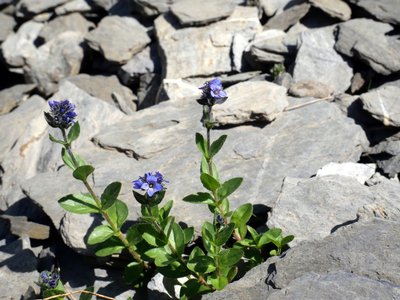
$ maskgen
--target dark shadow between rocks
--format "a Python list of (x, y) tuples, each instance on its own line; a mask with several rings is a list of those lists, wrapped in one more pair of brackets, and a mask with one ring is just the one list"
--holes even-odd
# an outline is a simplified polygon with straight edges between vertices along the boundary
[(264, 282), (265, 282), (265, 284), (273, 288), (273, 289), (277, 289), (273, 281), (273, 279), (277, 273), (276, 267), (274, 262), (273, 264), (268, 265), (268, 275)]
[(359, 219), (357, 216), (354, 220), (350, 220), (337, 225), (332, 228), (330, 232), (332, 234), (338, 230), (339, 228), (349, 225), (356, 223)]
[[(14, 272), (23, 273), (32, 272), (37, 269), (37, 260), (36, 256), (32, 250), (28, 249), (23, 249), (22, 240), (19, 240), (12, 243), (18, 243), (11, 246), (13, 246), (12, 252), (16, 253), (9, 258), (4, 260), (0, 262), (0, 268), (6, 266), (10, 270)], [(7, 246), (0, 248), (0, 251), (6, 250), (6, 253), (8, 247)]]

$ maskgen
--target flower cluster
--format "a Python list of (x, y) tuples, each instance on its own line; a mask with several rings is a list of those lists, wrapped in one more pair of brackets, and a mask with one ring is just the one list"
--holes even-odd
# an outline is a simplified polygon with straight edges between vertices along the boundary
[(200, 87), (198, 88), (202, 90), (202, 95), (198, 102), (203, 105), (213, 106), (215, 104), (221, 104), (225, 102), (228, 97), (226, 92), (223, 89), (221, 81), (218, 77), (214, 79), (206, 82)]
[(57, 128), (63, 129), (67, 129), (70, 125), (74, 123), (74, 119), (77, 115), (74, 110), (76, 106), (67, 100), (59, 101), (51, 100), (48, 101), (50, 108), (50, 112), (44, 112), (46, 120), (50, 126)]
[(163, 182), (168, 183), (168, 182), (163, 176), (160, 172), (156, 171), (155, 173), (147, 172), (143, 177), (141, 176), (136, 180), (132, 181), (134, 190), (135, 189), (139, 189), (145, 191), (148, 196), (151, 197), (156, 193), (161, 191), (165, 189)]
[(59, 274), (55, 272), (42, 271), (39, 278), (39, 283), (42, 287), (47, 288), (54, 289), (57, 285), (60, 278)]

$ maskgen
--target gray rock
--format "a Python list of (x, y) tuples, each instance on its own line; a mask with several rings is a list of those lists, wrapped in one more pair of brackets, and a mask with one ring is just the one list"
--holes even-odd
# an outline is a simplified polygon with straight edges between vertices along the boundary
[(364, 9), (381, 21), (388, 23), (396, 24), (400, 24), (400, 8), (396, 0), (385, 0), (379, 1), (379, 5), (375, 1), (369, 0), (349, 0), (349, 2), (355, 4), (360, 7)]
[(332, 17), (337, 18), (343, 21), (348, 21), (351, 17), (351, 9), (347, 3), (341, 0), (310, 0), (310, 3), (314, 6), (320, 9)]
[[(214, 117), (217, 123), (221, 125), (232, 124), (240, 124), (257, 121), (271, 122), (289, 105), (286, 94), (286, 88), (266, 81), (248, 81), (246, 82), (239, 83), (226, 89), (229, 99), (229, 105), (223, 105), (215, 106), (214, 111)], [(248, 103), (248, 99), (262, 99), (262, 101), (254, 101), (251, 106)]]
[(146, 31), (146, 28), (142, 26), (139, 22), (134, 19), (129, 17), (107, 16), (102, 19), (98, 25), (98, 27), (87, 34), (86, 39), (90, 47), (95, 50), (100, 52), (107, 60), (123, 64), (127, 62), (135, 54), (141, 51), (151, 41)]
[(67, 2), (69, 1), (67, 0), (48, 0), (38, 1), (22, 0), (20, 1), (19, 1), (16, 7), (16, 16), (20, 18), (28, 18), (37, 15), (41, 13), (52, 9), (58, 6)]
[(130, 114), (136, 111), (136, 104), (137, 98), (130, 89), (125, 86), (121, 85), (118, 79), (115, 75), (109, 76), (105, 76), (101, 75), (91, 76), (87, 74), (81, 74), (65, 79), (70, 82), (90, 95), (97, 98), (105, 101), (120, 108), (124, 107), (123, 111), (128, 114)]
[(177, 3), (181, 0), (137, 0), (139, 1), (135, 1), (136, 10), (147, 17), (153, 17), (168, 11), (171, 6), (175, 3)]
[(139, 86), (137, 91), (138, 103), (139, 108), (145, 108), (153, 105), (159, 103), (161, 98), (159, 94), (160, 88), (163, 84), (162, 79), (160, 74), (151, 73), (147, 73), (140, 76), (139, 81)]
[(151, 44), (138, 53), (134, 55), (131, 59), (118, 70), (118, 76), (125, 85), (129, 85), (138, 80), (141, 75), (149, 73), (160, 73), (159, 67), (160, 61), (156, 52), (157, 52), (156, 46), (155, 44)]
[[(225, 20), (214, 23), (210, 25), (197, 28), (189, 28), (175, 29), (172, 18), (167, 15), (159, 16), (155, 21), (155, 29), (162, 53), (164, 74), (167, 79), (175, 79), (196, 76), (206, 76), (218, 73), (223, 73), (232, 71), (232, 62), (230, 56), (232, 40), (235, 33), (241, 33), (246, 35), (252, 35), (261, 30), (261, 25), (257, 17), (257, 9), (254, 7), (243, 7), (237, 6), (231, 16)], [(184, 49), (185, 55), (181, 56), (183, 50)]]
[(13, 67), (20, 67), (24, 65), (24, 59), (34, 54), (36, 49), (34, 42), (43, 26), (43, 24), (33, 21), (29, 21), (24, 23), (19, 27), (17, 32), (8, 36), (5, 41), (1, 44), (1, 48), (3, 56), (7, 64)]
[(201, 93), (197, 86), (185, 80), (179, 79), (163, 79), (163, 89), (162, 93), (165, 94), (165, 98), (169, 100), (180, 100), (195, 99), (200, 97)]
[(289, 93), (290, 94), (296, 97), (305, 97), (324, 98), (329, 97), (334, 92), (331, 86), (329, 86), (321, 82), (314, 81), (310, 80), (300, 80), (290, 86)]
[(35, 84), (18, 84), (8, 88), (0, 91), (0, 115), (7, 114), (18, 106), (28, 98), (28, 94), (35, 88)]
[(286, 30), (290, 27), (295, 24), (305, 16), (308, 12), (311, 6), (307, 3), (303, 3), (298, 5), (293, 6), (285, 10), (281, 13), (276, 15), (269, 19), (267, 23), (264, 26), (265, 29), (275, 29)]
[[(277, 261), (270, 260), (275, 270), (268, 278), (267, 283), (272, 284), (277, 288), (283, 288), (289, 285), (291, 281), (309, 272), (314, 272), (320, 274), (325, 274), (329, 272), (340, 271), (350, 272), (374, 280), (384, 281), (398, 285), (400, 284), (400, 276), (398, 272), (398, 266), (400, 263), (400, 258), (394, 254), (396, 250), (400, 245), (400, 223), (378, 219), (373, 219), (372, 221), (356, 223), (343, 228), (321, 241), (304, 243), (288, 251), (284, 257)], [(374, 245), (384, 245), (384, 247), (377, 247)]]
[[(287, 177), (284, 181), (281, 192), (272, 209), (272, 215), (268, 220), (267, 224), (269, 228), (276, 227), (281, 228), (285, 235), (292, 234), (297, 238), (291, 242), (291, 246), (296, 245), (303, 241), (313, 241), (322, 239), (327, 236), (339, 226), (355, 219), (358, 208), (364, 205), (370, 204), (374, 202), (373, 194), (363, 185), (353, 178), (341, 176), (325, 176), (308, 179), (296, 179)], [(297, 204), (301, 201), (301, 205)]]
[(348, 56), (353, 56), (360, 59), (368, 64), (372, 69), (381, 74), (386, 75), (396, 72), (400, 70), (400, 43), (395, 36), (385, 36), (386, 33), (390, 32), (393, 28), (391, 25), (367, 19), (355, 19), (342, 23), (337, 26), (337, 41), (334, 48), (339, 52)]
[(361, 95), (360, 98), (363, 104), (365, 110), (366, 110), (376, 119), (382, 121), (385, 126), (400, 126), (400, 116), (398, 112), (400, 111), (400, 105), (396, 99), (400, 92), (400, 85), (391, 83), (387, 83), (379, 87)]
[(352, 69), (344, 59), (334, 50), (335, 40), (333, 33), (333, 27), (329, 27), (305, 32), (302, 35), (302, 41), (298, 51), (293, 72), (293, 78), (295, 82), (302, 80), (309, 80), (318, 81), (330, 86), (334, 89), (335, 93), (341, 93), (347, 90), (350, 86), (353, 73)]
[(87, 12), (91, 11), (92, 9), (91, 5), (88, 2), (84, 0), (70, 0), (70, 1), (66, 3), (55, 8), (55, 13), (58, 15), (64, 15), (69, 13), (80, 12), (80, 13)]
[(16, 240), (4, 246), (0, 246), (0, 259), (1, 263), (0, 268), (0, 275), (2, 279), (2, 284), (0, 288), (0, 293), (4, 299), (13, 299), (17, 296), (19, 297), (25, 293), (29, 286), (35, 289), (38, 294), (39, 290), (35, 283), (39, 279), (39, 274), (36, 269), (37, 265), (37, 260), (36, 253), (31, 248), (30, 242), (28, 237)]
[(25, 76), (28, 82), (32, 82), (36, 84), (39, 91), (47, 96), (55, 92), (58, 87), (58, 82), (62, 79), (79, 73), (84, 54), (84, 50), (81, 45), (84, 39), (82, 34), (78, 32), (67, 31), (38, 48), (35, 54), (27, 58), (24, 68)]
[(269, 17), (273, 16), (273, 15), (281, 13), (283, 9), (287, 6), (293, 5), (304, 2), (305, 1), (293, 0), (260, 0), (259, 3), (260, 6), (263, 10), (266, 16)]
[[(321, 241), (303, 243), (291, 249), (282, 258), (274, 257), (269, 259), (264, 263), (252, 269), (242, 278), (226, 287), (223, 291), (205, 295), (203, 299), (255, 299), (348, 299), (342, 297), (345, 293), (349, 293), (349, 299), (374, 299), (377, 292), (377, 297), (391, 296), (383, 299), (396, 299), (399, 292), (398, 257), (393, 254), (400, 242), (399, 235), (400, 223), (376, 219), (372, 219), (368, 222), (357, 223), (343, 228)], [(371, 297), (357, 298), (351, 291), (359, 291), (359, 295), (371, 295)], [(331, 298), (324, 293), (329, 290), (333, 296), (340, 291), (340, 296)], [(375, 247), (376, 243), (386, 246), (380, 249)], [(349, 284), (349, 288), (342, 288)], [(331, 291), (330, 287), (337, 290)], [(313, 291), (308, 294), (309, 289)]]
[(211, 23), (225, 18), (231, 15), (235, 7), (235, 5), (232, 0), (210, 0), (206, 2), (199, 0), (184, 0), (174, 3), (170, 8), (171, 12), (177, 17), (181, 25), (189, 26), (194, 25), (203, 25)]
[(297, 300), (301, 299), (316, 300), (322, 299), (326, 300), (347, 299), (383, 299), (388, 300), (395, 299), (400, 297), (400, 286), (377, 280), (373, 280), (366, 277), (357, 275), (350, 272), (338, 272), (324, 274), (318, 274), (313, 272), (307, 273), (295, 279), (286, 287), (271, 294), (267, 300), (275, 300), (288, 299)]
[(45, 100), (38, 96), (34, 96), (25, 101), (10, 114), (0, 116), (0, 138), (2, 142), (0, 145), (0, 162), (2, 163), (5, 158), (6, 158), (8, 153), (13, 147), (29, 125), (33, 117), (39, 115), (45, 107)]
[(13, 29), (16, 24), (16, 23), (13, 17), (7, 15), (2, 13), (0, 13), (0, 24), (2, 24), (0, 28), (0, 43), (4, 41), (9, 35), (13, 33)]
[(81, 14), (77, 13), (73, 13), (65, 16), (58, 17), (52, 20), (45, 25), (44, 25), (39, 34), (40, 39), (41, 38), (46, 42), (57, 37), (62, 33), (66, 31), (74, 31), (82, 33), (82, 34), (86, 34), (89, 30), (94, 28), (96, 26), (91, 22), (87, 21)]

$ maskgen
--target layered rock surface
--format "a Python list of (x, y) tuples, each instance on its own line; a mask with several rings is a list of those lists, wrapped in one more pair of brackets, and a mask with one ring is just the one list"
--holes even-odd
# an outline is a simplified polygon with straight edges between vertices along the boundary
[[(87, 244), (88, 232), (102, 221), (96, 216), (67, 214), (56, 201), (65, 195), (85, 190), (60, 159), (60, 146), (48, 141), (48, 133), (60, 138), (60, 134), (45, 123), (42, 112), (48, 110), (47, 101), (68, 99), (76, 105), (81, 134), (73, 149), (97, 168), (91, 181), (99, 195), (111, 181), (122, 181), (121, 199), (129, 206), (129, 222), (135, 222), (140, 214), (140, 206), (132, 197), (132, 182), (145, 172), (159, 170), (168, 180), (167, 198), (174, 200), (173, 213), (177, 220), (195, 228), (198, 236), (203, 222), (212, 218), (207, 207), (183, 202), (183, 196), (205, 190), (199, 180), (200, 155), (195, 144), (194, 132), (204, 132), (201, 122), (202, 108), (196, 100), (202, 92), (197, 88), (212, 77), (220, 77), (229, 97), (225, 103), (214, 107), (216, 128), (211, 134), (213, 140), (225, 133), (229, 137), (215, 160), (222, 178), (244, 177), (243, 185), (230, 197), (232, 209), (250, 201), (260, 229), (280, 227), (284, 233), (296, 235), (291, 248), (280, 257), (272, 257), (223, 290), (203, 297), (209, 299), (336, 299), (341, 298), (400, 299), (399, 261), (400, 187), (397, 174), (400, 170), (399, 125), (400, 108), (398, 104), (400, 69), (399, 17), (397, 1), (341, 0), (260, 0), (257, 6), (252, 1), (232, 0), (217, 1), (161, 0), (120, 1), (114, 0), (0, 1), (0, 73), (3, 79), (0, 85), (0, 198), (0, 219), (0, 276), (7, 280), (0, 287), (0, 294), (8, 298), (29, 299), (40, 297), (35, 282), (46, 261), (60, 261), (62, 279), (72, 291), (92, 284), (99, 293), (118, 299), (172, 297), (165, 280), (153, 277), (147, 294), (131, 290), (120, 277), (122, 269), (109, 268), (103, 261), (95, 261), (93, 248)], [(50, 229), (50, 240), (28, 240), (37, 234), (13, 230), (19, 217)]]

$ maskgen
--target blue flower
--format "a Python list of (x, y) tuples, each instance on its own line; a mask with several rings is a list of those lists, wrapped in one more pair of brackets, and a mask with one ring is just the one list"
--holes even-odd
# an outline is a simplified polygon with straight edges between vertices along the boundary
[(40, 273), (40, 276), (39, 281), (42, 286), (46, 288), (55, 288), (57, 285), (60, 278), (60, 276), (58, 273), (54, 272), (52, 272), (44, 271)]
[(161, 191), (165, 189), (163, 185), (164, 182), (167, 183), (169, 182), (163, 177), (163, 175), (159, 172), (158, 171), (154, 173), (149, 172), (147, 173), (142, 177), (140, 176), (138, 180), (132, 181), (134, 190), (135, 189), (139, 189), (145, 191), (149, 197), (151, 197), (156, 193)]
[(77, 115), (75, 111), (75, 105), (68, 100), (59, 101), (53, 100), (48, 101), (50, 108), (50, 113), (45, 112), (45, 118), (49, 125), (56, 128), (67, 129), (70, 125), (74, 123), (74, 119)]
[(214, 79), (206, 82), (200, 87), (198, 88), (202, 90), (202, 95), (198, 102), (203, 105), (213, 106), (215, 104), (221, 104), (225, 102), (228, 97), (226, 92), (223, 89), (221, 81), (218, 77)]

